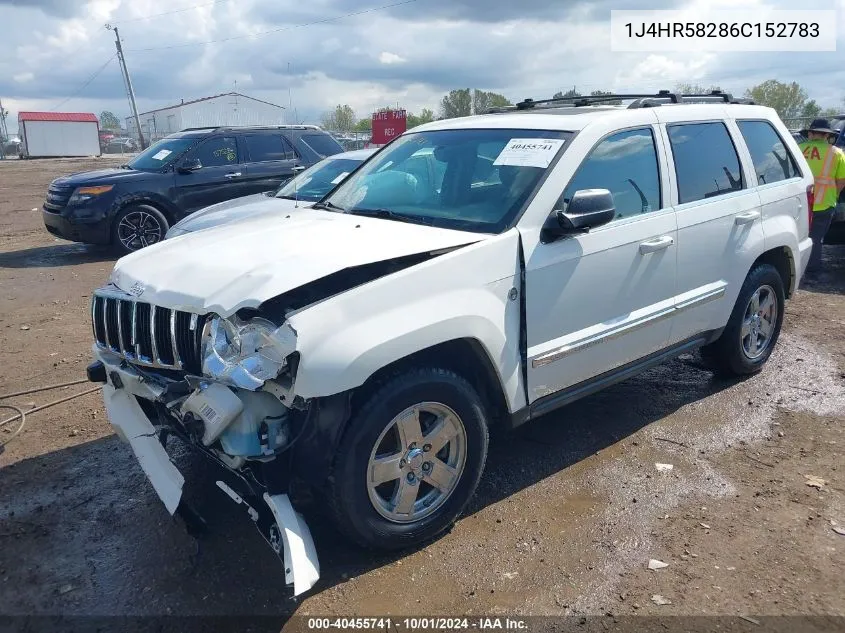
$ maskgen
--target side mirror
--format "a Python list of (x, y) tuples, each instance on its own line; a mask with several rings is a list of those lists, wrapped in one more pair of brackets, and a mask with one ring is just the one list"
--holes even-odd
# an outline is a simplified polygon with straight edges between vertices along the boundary
[(185, 160), (178, 166), (178, 172), (182, 174), (186, 174), (194, 172), (200, 170), (202, 167), (201, 160), (194, 158)]
[(555, 210), (548, 218), (541, 232), (541, 241), (545, 243), (552, 242), (575, 233), (585, 233), (591, 229), (607, 223), (614, 219), (616, 212), (612, 194), (607, 189), (583, 189), (575, 192), (565, 210)]

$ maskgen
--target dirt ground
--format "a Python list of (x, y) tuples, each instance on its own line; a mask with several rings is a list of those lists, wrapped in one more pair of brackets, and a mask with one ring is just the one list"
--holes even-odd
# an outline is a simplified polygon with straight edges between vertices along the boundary
[[(824, 279), (799, 291), (789, 305), (778, 348), (763, 373), (743, 381), (720, 382), (691, 354), (568, 407), (514, 433), (495, 435), (482, 485), (465, 515), (448, 534), (421, 550), (379, 557), (351, 546), (334, 531), (317, 501), (304, 506), (321, 558), (322, 580), (304, 599), (294, 600), (284, 585), (281, 565), (245, 516), (212, 485), (194, 490), (212, 532), (198, 547), (160, 503), (129, 450), (110, 431), (98, 393), (29, 416), (24, 431), (0, 454), (0, 615), (268, 615), (269, 630), (278, 630), (291, 615), (599, 615), (610, 618), (632, 615), (743, 615), (753, 620), (772, 615), (845, 616), (845, 537), (833, 529), (845, 526), (845, 246), (826, 246)], [(107, 250), (55, 240), (41, 225), (40, 206), (49, 181), (62, 174), (120, 161), (98, 160), (0, 161), (0, 394), (84, 377), (91, 344), (89, 305), (92, 290), (106, 281), (114, 259)], [(45, 403), (88, 387), (84, 385), (5, 400), (24, 407)], [(199, 457), (180, 452), (175, 459), (187, 478), (214, 476)], [(671, 472), (658, 472), (655, 463), (673, 464)], [(669, 565), (650, 571), (650, 558)]]

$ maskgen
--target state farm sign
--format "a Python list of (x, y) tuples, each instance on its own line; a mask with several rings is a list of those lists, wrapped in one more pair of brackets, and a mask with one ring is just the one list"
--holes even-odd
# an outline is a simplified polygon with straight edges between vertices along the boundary
[(392, 110), (390, 111), (383, 111), (374, 113), (372, 117), (372, 133), (371, 144), (383, 145), (388, 143), (398, 136), (405, 132), (407, 128), (406, 110)]

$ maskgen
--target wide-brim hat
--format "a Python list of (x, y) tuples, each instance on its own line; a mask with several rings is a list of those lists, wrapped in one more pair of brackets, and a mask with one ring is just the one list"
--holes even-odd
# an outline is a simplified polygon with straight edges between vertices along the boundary
[(838, 132), (830, 127), (830, 122), (826, 119), (816, 119), (811, 122), (808, 128), (803, 132), (814, 132), (828, 134), (838, 134)]

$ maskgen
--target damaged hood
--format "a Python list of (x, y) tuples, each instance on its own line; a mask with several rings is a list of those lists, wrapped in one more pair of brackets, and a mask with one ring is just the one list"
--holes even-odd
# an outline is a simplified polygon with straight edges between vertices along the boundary
[(345, 269), (371, 263), (470, 244), (489, 237), (481, 234), (310, 209), (300, 209), (294, 213), (257, 217), (169, 239), (126, 256), (118, 261), (110, 279), (111, 283), (144, 301), (164, 307), (200, 313), (213, 312), (227, 317), (243, 307), (256, 307), (268, 299)]
[(273, 197), (264, 193), (259, 193), (226, 201), (210, 206), (195, 212), (181, 220), (168, 230), (166, 239), (170, 239), (176, 236), (269, 213), (289, 211), (297, 207), (301, 208), (306, 204), (301, 202), (297, 205), (295, 201)]

